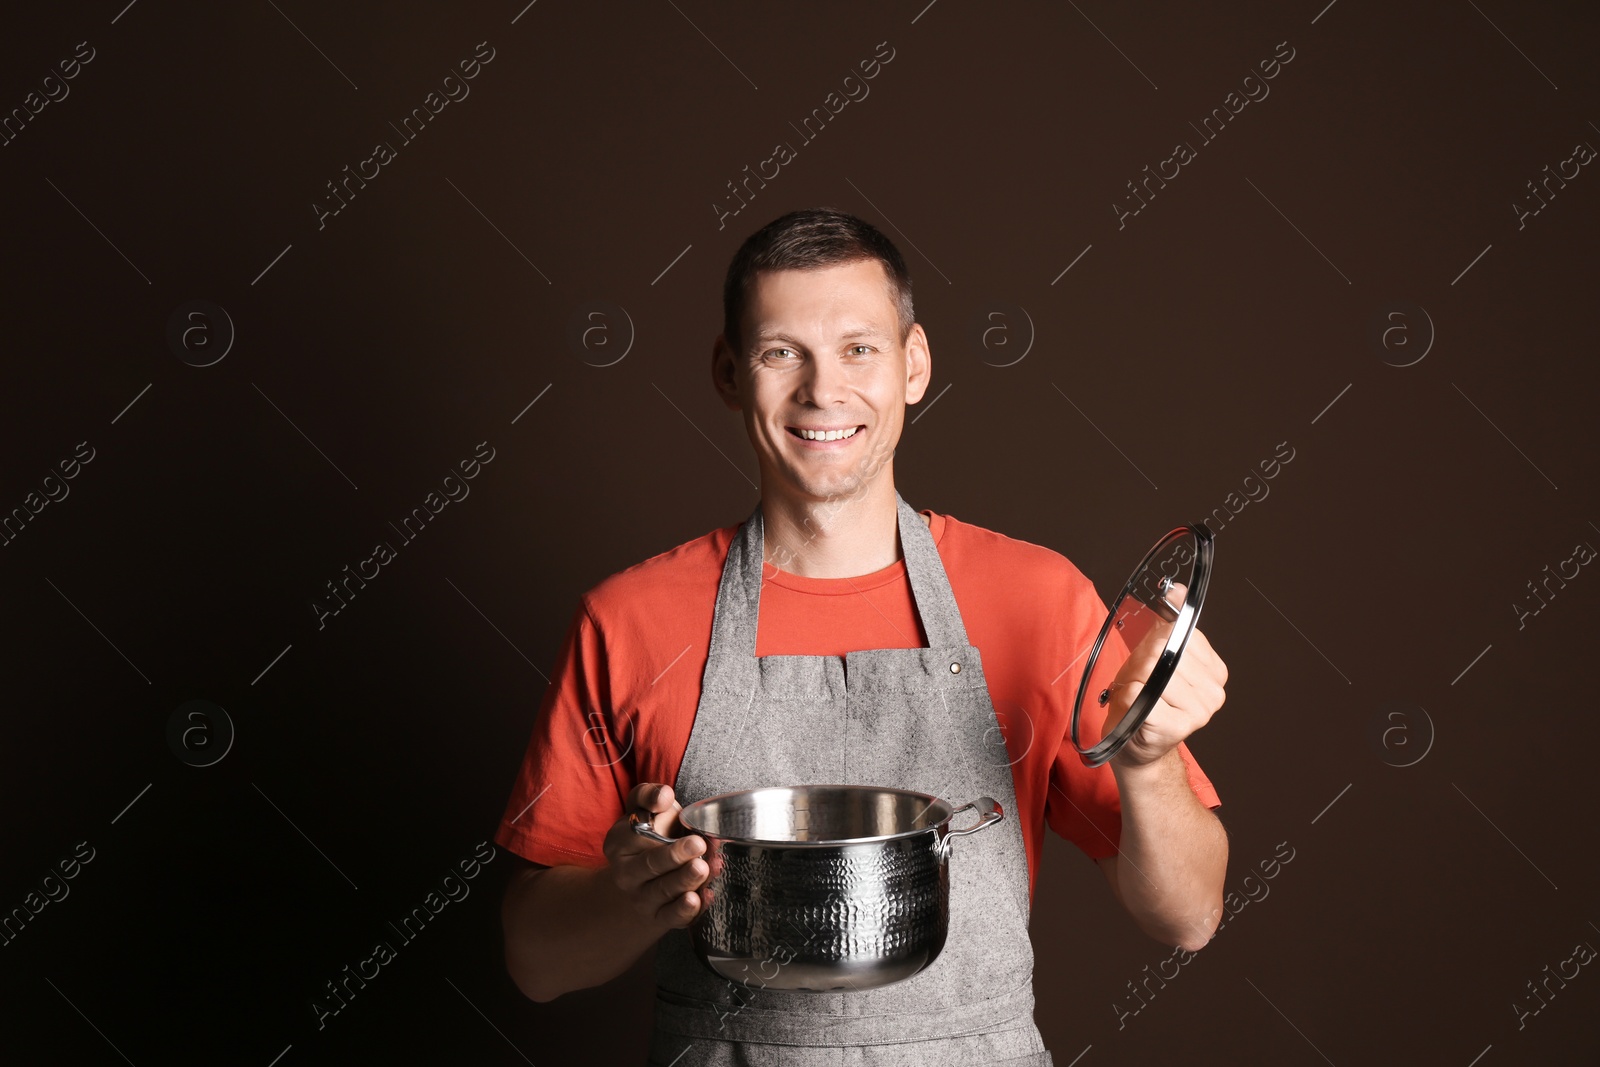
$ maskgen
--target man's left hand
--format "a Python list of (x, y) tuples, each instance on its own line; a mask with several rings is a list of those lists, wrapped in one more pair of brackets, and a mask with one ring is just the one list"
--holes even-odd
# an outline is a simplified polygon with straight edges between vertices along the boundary
[[(1176, 668), (1150, 715), (1110, 762), (1125, 769), (1147, 765), (1161, 759), (1208, 722), (1225, 701), (1224, 687), (1228, 676), (1227, 667), (1198, 627), (1190, 634)], [(1114, 680), (1105, 728), (1106, 736), (1123, 718), (1148, 679), (1161, 654), (1171, 630), (1170, 623), (1154, 626), (1129, 656)], [(1175, 584), (1174, 590), (1181, 593), (1184, 587)]]

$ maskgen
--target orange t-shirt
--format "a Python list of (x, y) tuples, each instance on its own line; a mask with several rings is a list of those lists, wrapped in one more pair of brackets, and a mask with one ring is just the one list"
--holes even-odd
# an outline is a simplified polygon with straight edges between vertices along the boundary
[[(720, 576), (736, 528), (727, 526), (609, 577), (584, 596), (570, 627), (495, 841), (533, 863), (601, 867), (603, 837), (622, 814), (625, 795), (639, 782), (675, 782), (698, 706)], [(1068, 735), (1071, 707), (1087, 656), (1108, 610), (1089, 580), (1062, 554), (941, 515), (924, 511), (972, 645), (979, 649), (994, 709), (1012, 762), (1018, 818), (1026, 850), (1031, 895), (1046, 823), (1095, 860), (1116, 854), (1120, 831), (1120, 800), (1111, 767), (1085, 768)], [(863, 649), (924, 647), (925, 641), (903, 560), (868, 575), (841, 579), (808, 578), (765, 568), (755, 655), (839, 655)], [(1221, 805), (1216, 792), (1184, 744), (1179, 746), (1192, 790), (1207, 808)], [(1097, 688), (1110, 681), (1128, 654), (1120, 640), (1108, 641), (1094, 673)], [(1097, 738), (1103, 711), (1088, 697), (1083, 736)]]

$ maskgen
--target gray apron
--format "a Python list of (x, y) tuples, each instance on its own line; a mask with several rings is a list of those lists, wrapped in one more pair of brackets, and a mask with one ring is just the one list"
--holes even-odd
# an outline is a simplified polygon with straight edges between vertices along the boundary
[[(929, 648), (861, 650), (844, 656), (754, 656), (763, 564), (763, 518), (760, 506), (734, 537), (720, 581), (700, 701), (674, 790), (682, 803), (740, 789), (801, 784), (860, 784), (914, 789), (960, 805), (985, 794), (999, 801), (1006, 817), (994, 827), (953, 841), (949, 858), (950, 914), (947, 942), (936, 962), (911, 978), (880, 988), (836, 994), (753, 989), (717, 977), (695, 957), (688, 930), (670, 930), (659, 942), (656, 960), (657, 993), (649, 1063), (653, 1067), (844, 1065), (1052, 1067), (1034, 1020), (1027, 867), (1009, 759), (976, 649), (971, 645), (930, 532), (919, 514), (897, 496), (900, 540), (912, 591)], [(963, 812), (953, 823), (969, 826), (972, 814)]]

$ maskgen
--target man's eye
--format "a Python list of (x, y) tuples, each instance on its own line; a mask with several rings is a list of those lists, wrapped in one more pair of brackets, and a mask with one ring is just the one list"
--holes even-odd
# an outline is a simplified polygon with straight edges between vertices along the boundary
[(867, 354), (871, 352), (871, 347), (863, 344), (860, 345), (852, 346), (851, 351), (856, 354)]
[(768, 358), (773, 358), (783, 360), (793, 358), (796, 354), (793, 349), (783, 348), (778, 348), (767, 351)]

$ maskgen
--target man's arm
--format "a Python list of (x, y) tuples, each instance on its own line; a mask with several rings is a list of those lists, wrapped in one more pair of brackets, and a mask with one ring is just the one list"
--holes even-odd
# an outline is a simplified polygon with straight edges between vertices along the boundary
[(519, 858), (503, 898), (502, 915), (506, 967), (517, 987), (532, 1000), (544, 1003), (572, 990), (599, 985), (626, 971), (660, 936), (662, 928), (637, 918), (604, 869), (573, 866), (540, 867)]
[[(669, 929), (686, 926), (700, 910), (699, 888), (707, 878), (703, 836), (688, 835), (669, 845), (650, 842), (634, 833), (626, 815), (613, 826), (605, 841), (606, 865), (595, 869), (569, 865), (543, 867), (518, 857), (501, 902), (506, 969), (519, 989), (532, 1000), (546, 1002), (572, 990), (600, 985), (623, 973)], [(668, 786), (646, 783), (633, 790), (630, 809), (654, 813), (657, 832), (666, 832), (680, 809)]]
[(1122, 827), (1118, 854), (1098, 862), (1113, 892), (1141, 929), (1157, 940), (1194, 952), (1202, 948), (1213, 935), (1222, 914), (1223, 885), (1229, 851), (1227, 833), (1216, 815), (1200, 803), (1188, 783), (1186, 768), (1176, 748), (1151, 763), (1133, 767), (1112, 763), (1121, 796)]
[[(1208, 942), (1220, 921), (1228, 851), (1227, 835), (1219, 820), (1194, 796), (1178, 745), (1207, 723), (1224, 702), (1228, 669), (1199, 629), (1192, 631), (1182, 656), (1149, 717), (1110, 761), (1120, 794), (1122, 823), (1118, 857), (1100, 863), (1113, 891), (1141, 928), (1154, 938), (1196, 952)], [(1152, 631), (1129, 656), (1116, 676), (1108, 725), (1123, 717), (1142, 688), (1165, 645), (1165, 628)]]

